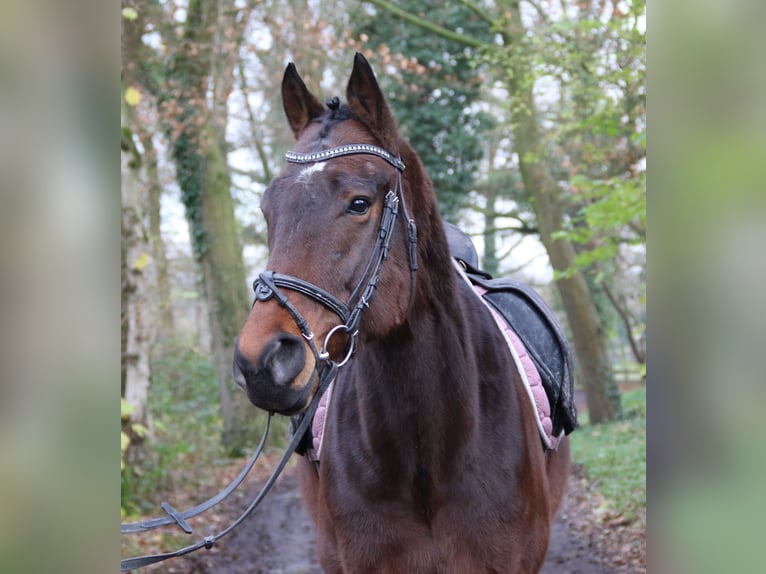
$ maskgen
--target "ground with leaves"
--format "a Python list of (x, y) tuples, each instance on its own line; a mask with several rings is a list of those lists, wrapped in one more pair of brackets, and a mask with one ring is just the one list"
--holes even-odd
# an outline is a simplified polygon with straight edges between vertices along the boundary
[[(640, 574), (646, 572), (646, 502), (645, 469), (646, 391), (642, 383), (622, 386), (623, 419), (605, 425), (590, 425), (582, 393), (576, 393), (581, 425), (572, 438), (573, 465), (564, 504), (552, 528), (549, 550), (542, 574)], [(193, 574), (242, 574), (249, 573), (290, 574), (313, 574), (321, 572), (316, 558), (314, 529), (301, 501), (295, 469), (295, 460), (291, 460), (281, 477), (252, 516), (210, 550), (160, 564), (142, 571)], [(136, 538), (124, 537), (122, 552), (123, 557), (167, 551), (189, 545), (206, 535), (220, 532), (235, 520), (258, 492), (281, 456), (280, 450), (274, 447), (259, 458), (245, 484), (218, 508), (190, 521), (195, 531), (192, 539), (179, 532), (152, 532)], [(168, 499), (176, 508), (189, 508), (219, 491), (238, 474), (244, 462), (212, 458), (212, 453), (202, 449), (199, 454), (207, 453), (206, 463), (185, 457), (170, 475), (165, 491)], [(276, 426), (274, 437), (285, 440)]]
[[(314, 547), (315, 536), (313, 526), (302, 504), (294, 467), (289, 467), (255, 513), (213, 549), (163, 563), (145, 571), (193, 574), (321, 574)], [(548, 556), (542, 574), (637, 574), (646, 572), (646, 538), (640, 521), (629, 523), (604, 511), (604, 500), (586, 474), (583, 465), (574, 464), (564, 505), (553, 527)], [(199, 534), (219, 531), (235, 519), (256, 492), (271, 462), (277, 458), (273, 454), (269, 461), (259, 466), (257, 471), (260, 476), (245, 492), (233, 494), (231, 501), (199, 523)], [(143, 550), (161, 543), (165, 549), (190, 543), (177, 536), (157, 535)], [(234, 464), (220, 477), (223, 483), (239, 470)]]

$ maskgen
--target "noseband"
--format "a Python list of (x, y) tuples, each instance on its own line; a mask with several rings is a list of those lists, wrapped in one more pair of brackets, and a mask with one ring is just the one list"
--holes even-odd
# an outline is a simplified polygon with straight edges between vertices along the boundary
[[(294, 276), (277, 273), (271, 270), (261, 273), (254, 283), (255, 303), (273, 298), (288, 311), (311, 349), (316, 361), (316, 371), (320, 370), (320, 365), (330, 361), (328, 344), (334, 334), (341, 331), (351, 336), (347, 354), (337, 365), (342, 367), (351, 357), (355, 349), (358, 326), (362, 311), (371, 303), (378, 285), (381, 267), (388, 255), (400, 203), (407, 222), (408, 255), (411, 280), (410, 295), (410, 307), (414, 297), (417, 265), (417, 228), (407, 209), (402, 188), (402, 173), (406, 166), (401, 160), (384, 149), (369, 144), (352, 144), (306, 154), (290, 151), (286, 153), (286, 160), (291, 163), (303, 164), (320, 162), (343, 156), (363, 154), (375, 155), (385, 160), (397, 169), (396, 189), (390, 189), (385, 196), (380, 224), (371, 255), (357, 285), (350, 295), (348, 303), (344, 303), (321, 287)], [(313, 299), (329, 309), (340, 318), (341, 323), (330, 330), (325, 337), (321, 350), (317, 349), (312, 331), (307, 321), (289, 300), (279, 287), (298, 292)]]

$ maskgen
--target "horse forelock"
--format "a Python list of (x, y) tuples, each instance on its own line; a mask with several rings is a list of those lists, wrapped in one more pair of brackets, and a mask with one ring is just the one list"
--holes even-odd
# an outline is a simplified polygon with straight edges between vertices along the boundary
[(327, 138), (333, 127), (339, 123), (352, 119), (359, 119), (351, 111), (347, 104), (343, 103), (338, 105), (337, 107), (328, 105), (328, 110), (313, 121), (322, 123), (322, 128), (319, 134), (319, 138)]

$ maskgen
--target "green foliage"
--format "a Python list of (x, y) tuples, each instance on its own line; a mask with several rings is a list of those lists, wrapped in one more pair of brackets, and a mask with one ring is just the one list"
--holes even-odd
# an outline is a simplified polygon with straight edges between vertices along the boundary
[[(220, 413), (220, 401), (214, 364), (211, 358), (198, 354), (191, 346), (177, 340), (168, 345), (152, 363), (153, 376), (148, 405), (151, 433), (144, 427), (133, 431), (147, 438), (146, 459), (138, 466), (123, 466), (122, 471), (121, 506), (124, 514), (139, 514), (154, 509), (174, 488), (194, 489), (204, 485), (221, 466), (229, 462), (228, 454), (220, 442), (223, 424)], [(269, 439), (269, 448), (280, 450), (287, 444), (289, 420), (285, 417), (273, 417)], [(265, 415), (253, 408), (247, 431), (253, 446), (258, 442), (265, 427)], [(122, 418), (129, 416), (131, 406), (122, 401)], [(235, 399), (246, 400), (243, 396), (237, 395)]]
[(623, 415), (620, 420), (608, 424), (590, 425), (586, 416), (582, 417), (580, 428), (571, 435), (572, 455), (573, 461), (585, 465), (589, 478), (595, 482), (607, 505), (602, 511), (624, 516), (627, 521), (635, 521), (640, 515), (646, 504), (646, 388), (635, 390), (622, 394)]
[[(434, 185), (442, 212), (447, 219), (455, 220), (458, 210), (465, 204), (483, 154), (482, 134), (493, 126), (492, 117), (471, 107), (480, 97), (482, 76), (470, 59), (470, 53), (463, 44), (423, 32), (420, 28), (393, 16), (387, 11), (381, 11), (373, 17), (368, 16), (357, 31), (368, 35), (372, 46), (407, 58), (397, 68), (396, 74), (385, 73), (379, 78), (403, 132), (420, 157)], [(407, 0), (396, 4), (401, 8), (414, 13), (427, 13), (429, 20), (452, 30), (459, 30), (476, 38), (491, 40), (489, 25), (461, 4), (430, 1)]]
[(124, 7), (121, 12), (122, 16), (128, 20), (132, 21), (137, 19), (138, 17), (138, 13), (134, 8), (130, 7)]
[[(176, 137), (172, 147), (172, 152), (176, 162), (176, 175), (181, 191), (181, 195), (190, 229), (193, 251), (198, 258), (205, 254), (207, 250), (206, 241), (206, 232), (202, 217), (203, 212), (202, 205), (203, 197), (204, 161), (199, 149), (199, 141), (189, 130), (185, 130)], [(183, 117), (179, 118), (179, 121), (186, 121), (191, 115), (191, 111)]]
[(644, 168), (639, 165), (646, 155), (645, 116), (645, 36), (636, 23), (645, 12), (645, 2), (637, 1), (629, 5), (627, 14), (614, 15), (607, 20), (595, 13), (581, 12), (577, 17), (555, 21), (540, 29), (533, 42), (537, 55), (537, 64), (541, 72), (557, 79), (563, 96), (550, 131), (551, 140), (555, 141), (553, 169), (557, 179), (566, 182), (569, 219), (565, 228), (556, 234), (557, 239), (567, 239), (579, 245), (578, 256), (573, 266), (559, 275), (566, 277), (612, 259), (617, 255), (620, 244), (645, 244), (646, 211), (646, 185)]
[(617, 253), (620, 244), (645, 244), (646, 212), (645, 174), (641, 173), (634, 178), (617, 177), (601, 180), (593, 180), (584, 175), (573, 175), (570, 183), (581, 205), (577, 214), (569, 220), (565, 229), (554, 234), (554, 238), (559, 239), (565, 238), (584, 247), (579, 252), (573, 267), (560, 273), (559, 276), (569, 277), (579, 269), (587, 269), (595, 263), (611, 260)]
[(179, 347), (167, 349), (153, 364), (153, 376), (148, 407), (152, 428), (151, 443), (147, 449), (147, 458), (140, 467), (124, 468), (122, 475), (122, 507), (130, 513), (146, 511), (156, 507), (162, 491), (170, 490), (176, 482), (182, 482), (193, 488), (195, 480), (202, 480), (201, 472), (223, 456), (219, 441), (222, 426), (215, 370), (212, 361), (187, 348)]

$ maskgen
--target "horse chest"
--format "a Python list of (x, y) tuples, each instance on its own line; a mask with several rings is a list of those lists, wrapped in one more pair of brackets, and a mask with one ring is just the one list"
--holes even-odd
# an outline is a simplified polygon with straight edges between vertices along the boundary
[(326, 572), (350, 573), (365, 572), (469, 574), (475, 572), (532, 572), (536, 570), (521, 566), (523, 547), (526, 554), (535, 553), (541, 561), (545, 554), (545, 535), (543, 522), (529, 526), (524, 540), (513, 532), (517, 529), (508, 523), (497, 523), (487, 518), (498, 513), (479, 505), (462, 504), (452, 500), (441, 507), (427, 520), (410, 504), (392, 500), (365, 501), (357, 507), (353, 502), (359, 493), (346, 491), (344, 512), (338, 516), (325, 515), (320, 522), (320, 552)]

